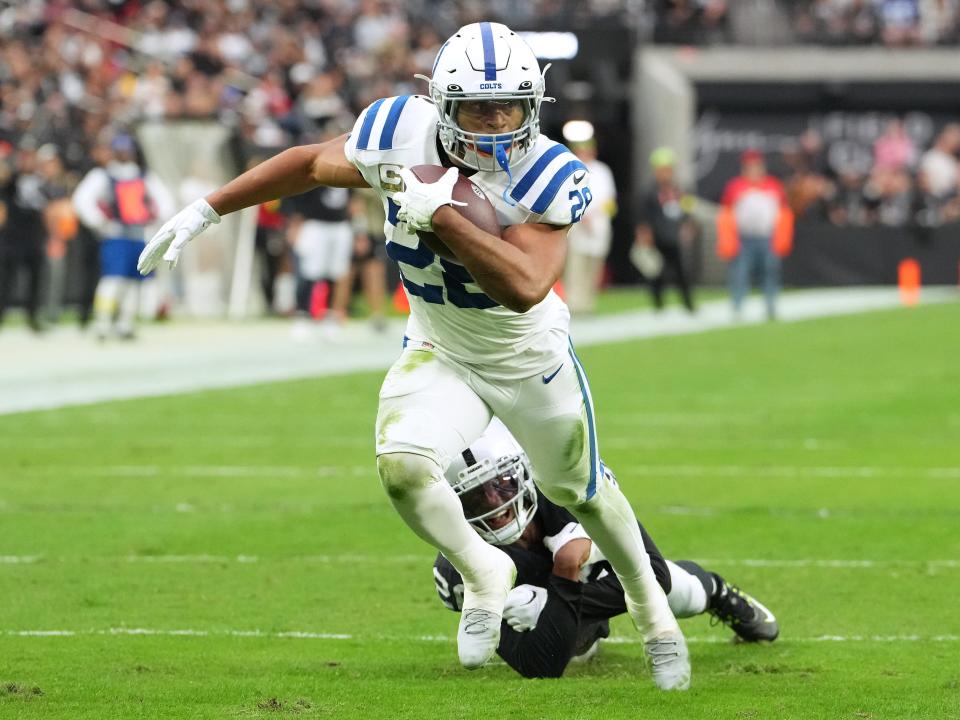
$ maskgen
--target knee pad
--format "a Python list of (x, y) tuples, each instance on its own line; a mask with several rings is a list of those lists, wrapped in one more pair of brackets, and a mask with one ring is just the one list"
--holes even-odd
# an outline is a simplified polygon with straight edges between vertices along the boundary
[(411, 491), (421, 490), (433, 483), (443, 479), (443, 472), (439, 465), (433, 460), (425, 456), (403, 452), (384, 453), (377, 457), (377, 466), (381, 484), (389, 496), (394, 499), (404, 499)]

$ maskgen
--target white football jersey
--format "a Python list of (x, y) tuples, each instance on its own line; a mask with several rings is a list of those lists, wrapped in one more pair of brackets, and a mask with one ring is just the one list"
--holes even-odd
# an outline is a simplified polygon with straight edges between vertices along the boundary
[[(398, 206), (391, 197), (403, 188), (398, 170), (424, 164), (441, 165), (437, 136), (438, 111), (428, 97), (406, 95), (374, 101), (359, 117), (346, 144), (345, 153), (384, 202), (387, 219), (385, 229), (388, 255), (398, 263), (411, 309), (406, 334), (408, 340), (431, 343), (440, 352), (492, 379), (521, 379), (543, 371), (557, 355), (567, 353), (569, 313), (565, 304), (552, 290), (543, 301), (525, 313), (515, 313), (487, 297), (462, 265), (439, 258), (397, 219)], [(469, 177), (483, 190), (495, 208), (502, 227), (528, 222), (565, 226), (577, 222), (592, 198), (588, 168), (565, 147), (541, 135), (532, 149), (511, 166), (512, 184), (506, 172), (478, 172)]]

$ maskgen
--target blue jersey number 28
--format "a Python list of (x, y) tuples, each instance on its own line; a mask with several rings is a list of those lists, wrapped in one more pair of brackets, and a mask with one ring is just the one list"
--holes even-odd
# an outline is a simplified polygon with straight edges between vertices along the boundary
[(569, 193), (569, 198), (575, 202), (571, 209), (571, 223), (577, 222), (586, 210), (592, 200), (592, 194), (589, 187), (585, 187), (581, 190), (575, 189)]

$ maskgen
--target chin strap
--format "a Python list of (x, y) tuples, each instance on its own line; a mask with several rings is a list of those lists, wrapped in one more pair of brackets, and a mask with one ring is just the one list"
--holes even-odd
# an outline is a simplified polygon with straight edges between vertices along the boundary
[(508, 181), (507, 185), (503, 191), (501, 196), (503, 200), (513, 207), (518, 203), (507, 194), (513, 185), (513, 180), (508, 157), (506, 151), (502, 143), (495, 143), (495, 157), (497, 162), (507, 175)]

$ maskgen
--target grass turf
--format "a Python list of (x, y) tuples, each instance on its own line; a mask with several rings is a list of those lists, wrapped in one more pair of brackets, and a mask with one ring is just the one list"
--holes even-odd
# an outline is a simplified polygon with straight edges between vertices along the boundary
[[(581, 353), (597, 404), (601, 449), (643, 519), (668, 557), (701, 559), (766, 602), (781, 618), (783, 638), (768, 646), (731, 645), (728, 632), (700, 617), (682, 622), (691, 642), (695, 684), (688, 694), (663, 695), (652, 688), (637, 644), (607, 644), (596, 663), (571, 669), (561, 681), (523, 681), (502, 664), (472, 674), (457, 668), (454, 643), (456, 616), (440, 606), (432, 587), (430, 550), (401, 525), (378, 486), (371, 452), (379, 372), (0, 417), (0, 718), (230, 717), (441, 718), (935, 718), (960, 717), (960, 619), (950, 606), (960, 591), (960, 409), (957, 405), (960, 306), (951, 305), (585, 348)], [(626, 622), (614, 623), (616, 637), (636, 640)], [(349, 637), (291, 637), (293, 631)], [(22, 635), (26, 631), (63, 631), (71, 635)]]

